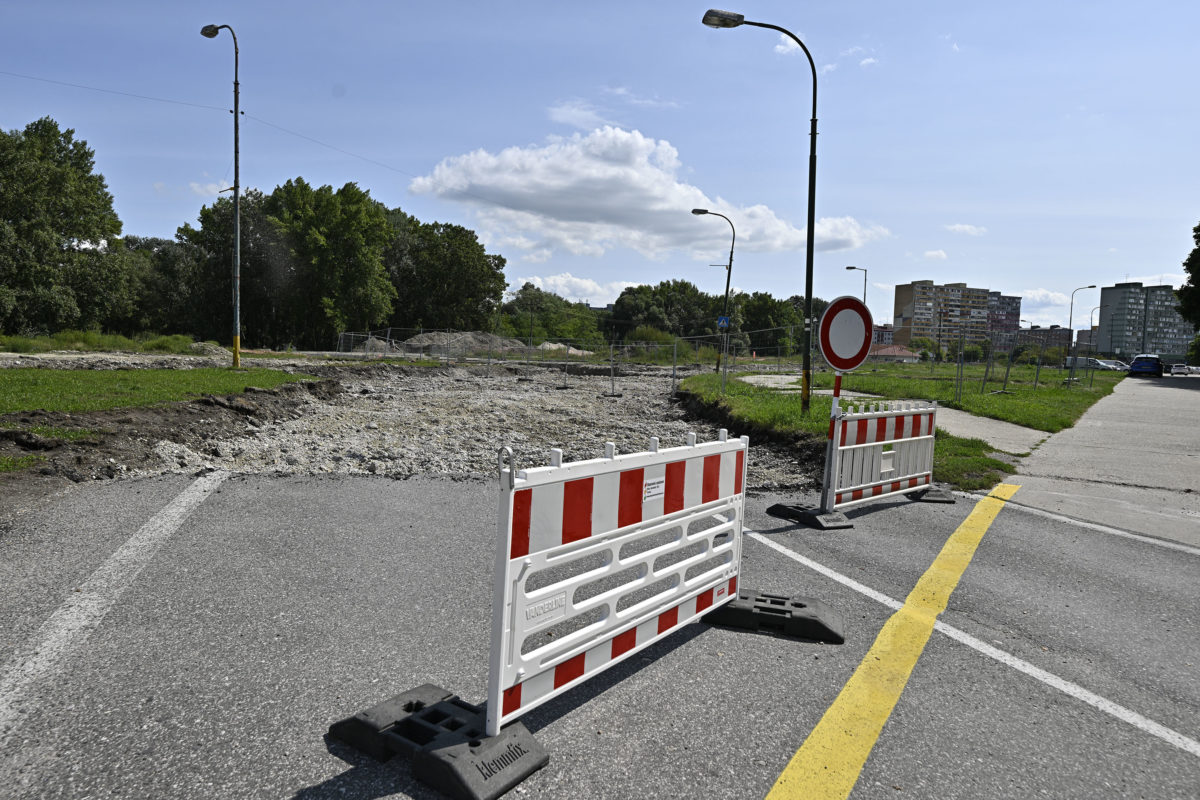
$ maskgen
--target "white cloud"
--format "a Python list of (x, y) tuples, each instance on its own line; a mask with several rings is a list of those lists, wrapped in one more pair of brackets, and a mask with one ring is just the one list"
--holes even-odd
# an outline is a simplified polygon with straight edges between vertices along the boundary
[(620, 281), (603, 284), (591, 279), (576, 277), (569, 273), (562, 273), (558, 275), (517, 277), (515, 283), (518, 288), (528, 281), (541, 290), (550, 292), (573, 302), (585, 302), (594, 306), (601, 306), (614, 302), (625, 288), (640, 285), (634, 282)]
[(985, 227), (959, 223), (959, 224), (944, 225), (945, 229), (951, 232), (963, 234), (976, 237), (982, 236), (987, 233), (987, 228)]
[(924, 256), (926, 259), (935, 260), (946, 260), (947, 256), (946, 252), (940, 249), (938, 250), (933, 250), (925, 251)]
[(674, 101), (643, 97), (634, 93), (626, 87), (611, 87), (604, 90), (607, 94), (615, 96), (630, 104), (637, 107), (660, 108), (678, 108), (679, 104)]
[(779, 37), (779, 42), (774, 49), (776, 53), (784, 55), (789, 55), (801, 52), (800, 48), (793, 39), (781, 33)]
[(839, 53), (839, 57), (848, 57), (857, 55), (865, 52), (864, 48), (860, 46), (853, 46), (848, 49), (844, 50)]
[[(543, 146), (511, 147), (497, 153), (480, 150), (442, 160), (431, 174), (412, 180), (411, 190), (473, 205), (487, 231), (487, 242), (505, 242), (541, 260), (546, 250), (598, 256), (616, 247), (630, 248), (649, 258), (662, 258), (672, 251), (684, 251), (697, 259), (710, 259), (727, 246), (729, 231), (726, 225), (698, 219), (687, 212), (694, 208), (706, 208), (729, 217), (736, 224), (738, 249), (754, 252), (796, 251), (804, 247), (805, 232), (782, 220), (766, 205), (738, 207), (678, 179), (682, 167), (677, 150), (667, 141), (648, 138), (639, 133), (608, 126), (589, 133), (550, 138)], [(817, 220), (815, 248), (825, 251), (854, 248), (891, 234), (882, 226), (861, 223), (851, 216)]]
[(552, 121), (589, 131), (612, 123), (607, 120), (590, 104), (582, 100), (576, 99), (561, 103), (548, 109), (547, 114)]
[(821, 67), (820, 72), (821, 75), (827, 74), (837, 69), (837, 64), (833, 63), (829, 63), (831, 64), (826, 64)]
[(859, 62), (859, 66), (864, 68), (878, 63), (876, 59), (872, 57), (869, 57), (864, 59)]
[(220, 184), (212, 182), (202, 184), (198, 182), (192, 181), (189, 185), (193, 193), (202, 197), (210, 198), (218, 196), (223, 190)]
[(1063, 293), (1045, 289), (1031, 289), (1016, 293), (1022, 297), (1022, 305), (1023, 313), (1026, 308), (1037, 309), (1062, 306), (1067, 307), (1070, 301), (1070, 296)]

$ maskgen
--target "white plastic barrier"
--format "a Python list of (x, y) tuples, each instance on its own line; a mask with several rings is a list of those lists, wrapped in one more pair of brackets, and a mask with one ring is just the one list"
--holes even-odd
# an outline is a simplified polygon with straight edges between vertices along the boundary
[(551, 467), (516, 470), (509, 448), (501, 450), (499, 523), (487, 709), (487, 734), (494, 737), (503, 725), (640, 651), (689, 622), (736, 597), (741, 554), (747, 439), (729, 440), (723, 429), (717, 442), (698, 444), (690, 433), (687, 445), (660, 451), (654, 438), (649, 452), (617, 456), (610, 442), (604, 458), (561, 464), (561, 450), (553, 450)]
[(827, 513), (886, 496), (928, 489), (932, 484), (932, 477), (936, 403), (895, 401), (844, 412), (836, 411), (831, 423), (830, 446), (831, 455), (827, 470), (821, 508)]

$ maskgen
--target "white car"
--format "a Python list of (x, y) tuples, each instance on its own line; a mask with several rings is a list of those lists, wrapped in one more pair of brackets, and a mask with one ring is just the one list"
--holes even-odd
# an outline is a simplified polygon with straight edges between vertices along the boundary
[(1191, 373), (1188, 366), (1184, 364), (1173, 364), (1170, 368), (1170, 375), (1187, 375)]

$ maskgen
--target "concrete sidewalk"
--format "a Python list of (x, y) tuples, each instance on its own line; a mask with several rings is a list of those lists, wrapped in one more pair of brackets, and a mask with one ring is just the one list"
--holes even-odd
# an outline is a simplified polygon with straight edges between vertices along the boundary
[[(982, 439), (996, 449), (1015, 454), (1029, 453), (1051, 434), (1011, 423), (976, 416), (959, 410), (939, 407), (937, 411), (937, 426), (954, 436)], [(747, 376), (740, 378), (745, 382), (782, 391), (800, 391), (798, 374), (772, 374)], [(866, 402), (880, 398), (855, 392), (843, 392), (841, 397)], [(814, 390), (814, 394), (831, 395), (832, 390)]]

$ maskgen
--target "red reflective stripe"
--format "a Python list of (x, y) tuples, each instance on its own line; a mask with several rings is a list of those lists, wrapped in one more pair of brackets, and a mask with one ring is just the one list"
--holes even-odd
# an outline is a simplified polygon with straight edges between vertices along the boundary
[(847, 431), (849, 423), (847, 421), (843, 421), (841, 425), (839, 447), (845, 447), (846, 443)]
[(898, 492), (901, 488), (901, 482), (897, 481), (892, 483), (890, 490), (892, 492)]
[(713, 589), (709, 589), (696, 596), (696, 613), (698, 614), (705, 609), (712, 605), (713, 597)]
[(735, 576), (729, 580), (728, 588), (728, 592), (730, 596), (735, 597), (737, 596), (737, 576)]
[(636, 627), (617, 635), (612, 641), (611, 658), (614, 659), (631, 650), (636, 646), (636, 638), (637, 630)]
[(702, 492), (702, 502), (707, 503), (719, 498), (720, 474), (721, 455), (712, 455), (704, 458), (703, 463)]
[(851, 494), (852, 501), (856, 501), (862, 499), (863, 494), (863, 490), (854, 490)]
[(858, 420), (856, 434), (856, 444), (862, 444), (868, 442), (868, 419)]
[(670, 630), (678, 624), (678, 607), (674, 607), (660, 614), (658, 618), (658, 633), (661, 634)]
[(835, 418), (831, 416), (830, 420), (828, 433), (827, 437), (830, 441), (834, 438), (835, 422)]
[(743, 492), (743, 475), (745, 467), (745, 450), (738, 450), (736, 456), (736, 460), (734, 488), (734, 494), (740, 494)]
[(636, 469), (620, 473), (618, 511), (618, 527), (622, 527), (642, 521), (644, 469)]
[(591, 534), (592, 518), (592, 510), (593, 478), (589, 477), (566, 482), (564, 486), (562, 530), (562, 543), (566, 544), (588, 538)]
[(554, 688), (557, 689), (584, 675), (585, 663), (585, 654), (581, 653), (556, 666), (554, 676)]
[(841, 504), (843, 501), (843, 496), (841, 493), (837, 493), (835, 497), (835, 505)]
[(882, 417), (877, 419), (876, 431), (875, 435), (874, 442), (882, 442), (887, 441), (886, 427), (887, 427), (887, 417)]
[(532, 489), (523, 489), (514, 494), (511, 540), (510, 558), (520, 558), (529, 554), (530, 526), (532, 498)]
[(912, 488), (918, 485), (918, 478), (913, 478), (908, 481), (908, 488)]
[(680, 461), (667, 464), (665, 478), (664, 513), (670, 513), (684, 509), (684, 486), (686, 467), (686, 462)]
[(504, 690), (502, 697), (502, 714), (507, 715), (519, 710), (521, 704), (522, 690), (522, 684), (516, 684), (516, 685)]

